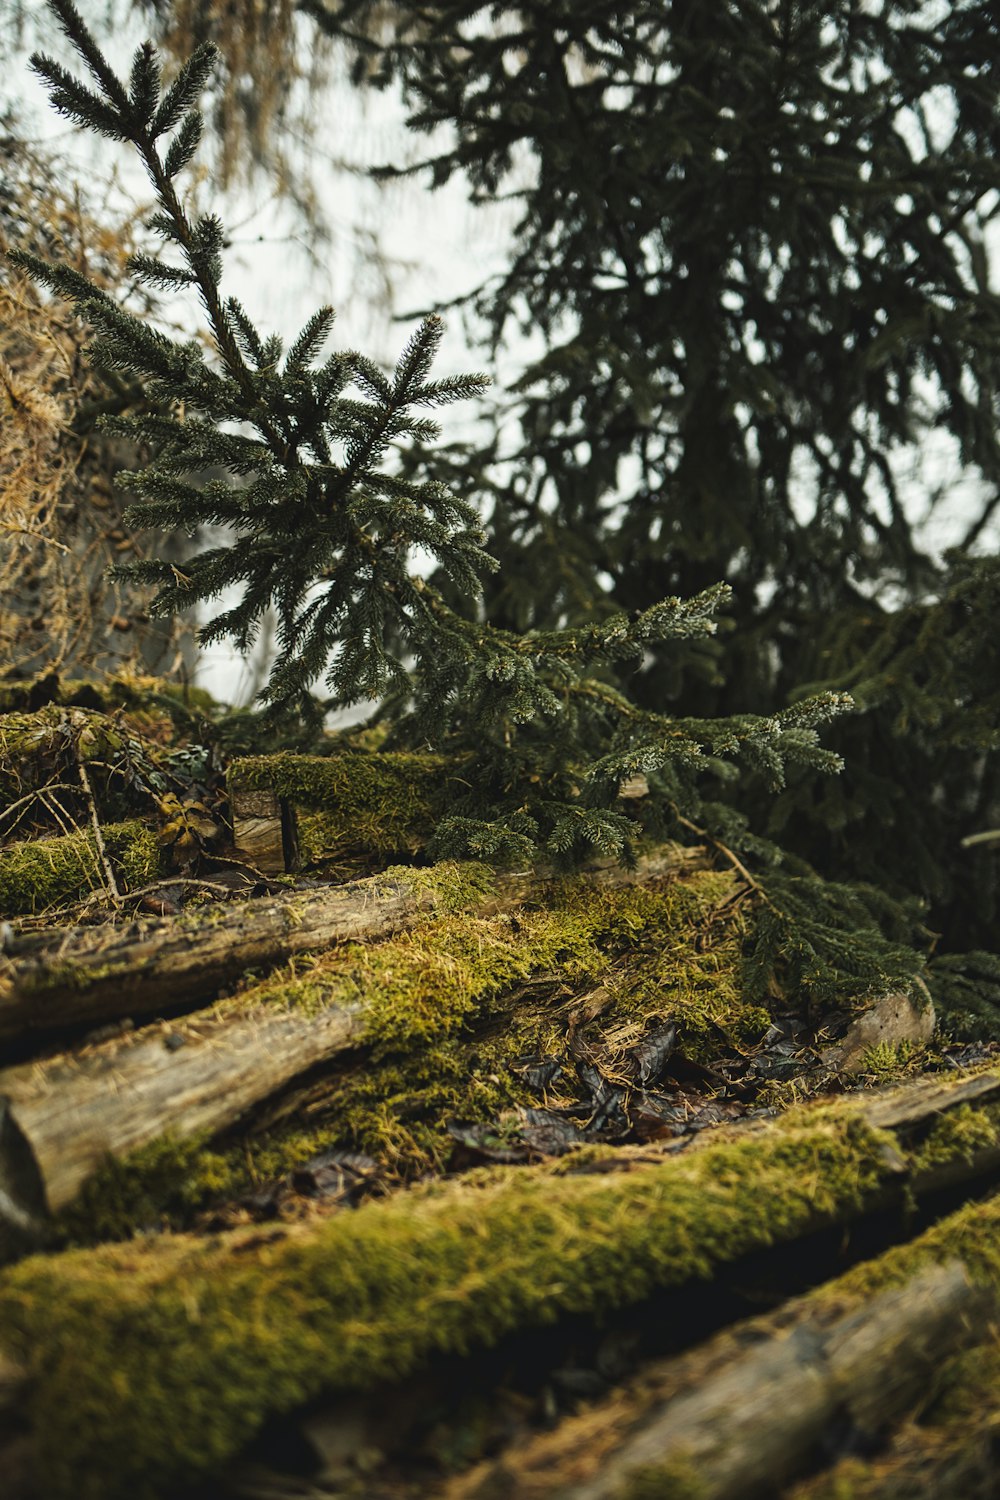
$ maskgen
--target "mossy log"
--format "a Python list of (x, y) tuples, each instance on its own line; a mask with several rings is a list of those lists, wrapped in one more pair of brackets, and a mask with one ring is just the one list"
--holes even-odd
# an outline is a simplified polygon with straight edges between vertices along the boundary
[[(992, 1239), (1000, 1209), (997, 1199), (958, 1212), (921, 1237), (785, 1304), (776, 1312), (739, 1323), (680, 1356), (651, 1363), (611, 1396), (548, 1433), (472, 1469), (446, 1486), (440, 1500), (648, 1500), (759, 1500), (785, 1493), (786, 1485), (830, 1459), (838, 1439), (861, 1450), (878, 1446), (895, 1427), (929, 1405), (945, 1383), (968, 1397), (983, 1384), (996, 1386), (996, 1317), (1000, 1302), (1000, 1272), (995, 1241), (982, 1254), (974, 1242), (976, 1227)], [(831, 1500), (858, 1493), (850, 1480), (865, 1464), (849, 1461), (793, 1493)], [(954, 1433), (949, 1456), (953, 1467), (959, 1446)], [(987, 1381), (977, 1380), (977, 1367), (985, 1366)], [(961, 1492), (930, 1489), (929, 1497)]]
[(437, 821), (469, 789), (461, 767), (440, 756), (405, 752), (387, 753), (341, 752), (323, 756), (283, 754), (236, 759), (226, 771), (236, 848), (261, 869), (270, 872), (356, 863), (360, 858), (367, 862), (410, 856), (425, 846)]
[[(304, 890), (193, 910), (176, 917), (136, 920), (123, 927), (84, 927), (15, 936), (6, 956), (0, 955), (0, 1043), (30, 1033), (137, 1016), (191, 1010), (250, 971), (274, 965), (302, 953), (353, 940), (376, 939), (404, 929), (426, 914), (460, 908), (480, 912), (509, 908), (530, 900), (544, 887), (545, 878), (533, 873), (496, 877), (486, 866), (446, 863), (426, 869), (398, 870), (344, 885)], [(705, 850), (666, 844), (641, 856), (634, 871), (609, 863), (587, 872), (593, 881), (614, 888), (707, 866)]]
[[(87, 828), (63, 836), (14, 842), (0, 848), (0, 918), (35, 912), (76, 899), (105, 885), (94, 833)], [(127, 890), (137, 888), (154, 879), (159, 867), (160, 851), (155, 831), (136, 819), (122, 823), (105, 825), (102, 829), (103, 844)]]
[[(120, 1160), (161, 1137), (199, 1141), (244, 1118), (259, 1104), (329, 1061), (365, 1043), (411, 1057), (422, 1072), (442, 1069), (443, 1046), (485, 1006), (495, 1030), (499, 997), (543, 971), (551, 985), (560, 973), (596, 981), (638, 937), (677, 954), (673, 977), (680, 983), (688, 972), (712, 993), (704, 1024), (727, 1019), (730, 990), (718, 953), (683, 955), (719, 901), (730, 902), (734, 877), (706, 870), (686, 879), (632, 883), (636, 877), (616, 867), (546, 888), (549, 899), (515, 923), (507, 909), (509, 894), (527, 896), (530, 884), (503, 882), (505, 911), (493, 917), (454, 912), (431, 917), (417, 929), (370, 947), (351, 944), (279, 972), (208, 1010), (84, 1046), (73, 1053), (0, 1071), (0, 1180), (6, 1184), (6, 1212), (0, 1205), (0, 1252), (8, 1259), (47, 1218), (70, 1203), (83, 1183), (109, 1158)], [(483, 911), (498, 902), (478, 871), (470, 884), (456, 870), (437, 869), (427, 887), (449, 905), (460, 895)], [(662, 872), (663, 857), (650, 857), (644, 873)], [(654, 981), (653, 1007), (664, 1004), (663, 986)], [(524, 1049), (516, 1027), (511, 1030), (513, 1055)]]
[[(718, 1276), (745, 1255), (851, 1218), (915, 1182), (927, 1156), (968, 1154), (972, 1142), (998, 1141), (995, 1118), (985, 1109), (963, 1119), (950, 1135), (909, 1148), (904, 1137), (871, 1128), (857, 1099), (834, 1106), (801, 1109), (763, 1129), (688, 1152), (598, 1153), (547, 1167), (497, 1170), (419, 1189), (325, 1219), (236, 1231), (206, 1240), (170, 1234), (97, 1250), (32, 1257), (0, 1275), (0, 1352), (32, 1378), (38, 1489), (52, 1500), (140, 1500), (210, 1474), (242, 1450), (266, 1420), (329, 1393), (371, 1390), (414, 1373), (439, 1354), (471, 1356), (507, 1336), (572, 1316), (603, 1317), (658, 1290)], [(1000, 1199), (976, 1204), (911, 1247), (859, 1268), (841, 1290), (857, 1307), (929, 1265), (960, 1262), (971, 1281), (995, 1294), (1000, 1282)], [(958, 1278), (947, 1283), (951, 1306), (969, 1306)], [(717, 1443), (727, 1443), (727, 1420), (717, 1423)], [(675, 1493), (660, 1486), (635, 1495)]]

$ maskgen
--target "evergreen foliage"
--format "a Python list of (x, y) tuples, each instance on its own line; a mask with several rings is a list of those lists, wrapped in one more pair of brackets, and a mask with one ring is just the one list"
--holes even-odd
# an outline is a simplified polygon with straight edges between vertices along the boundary
[[(154, 48), (138, 49), (127, 82), (113, 72), (70, 0), (51, 0), (51, 8), (91, 75), (85, 84), (47, 56), (32, 59), (57, 109), (76, 123), (133, 146), (147, 170), (159, 204), (150, 226), (164, 243), (162, 255), (134, 254), (130, 273), (141, 286), (196, 291), (207, 320), (208, 343), (178, 341), (130, 313), (77, 270), (21, 253), (18, 260), (51, 289), (71, 299), (94, 330), (93, 361), (141, 384), (156, 410), (108, 420), (111, 430), (153, 446), (154, 460), (127, 481), (145, 497), (129, 512), (136, 525), (193, 531), (205, 524), (230, 528), (233, 542), (194, 552), (181, 566), (153, 561), (133, 566), (130, 575), (160, 586), (153, 607), (168, 615), (238, 590), (239, 600), (207, 622), (202, 639), (230, 636), (245, 651), (269, 605), (277, 612), (279, 651), (264, 697), (274, 715), (316, 712), (310, 686), (322, 675), (334, 705), (381, 697), (397, 740), (474, 753), (468, 797), (439, 828), (437, 852), (521, 860), (542, 845), (555, 859), (570, 861), (592, 846), (628, 859), (635, 825), (617, 800), (621, 779), (641, 773), (652, 778), (651, 820), (698, 810), (697, 777), (705, 771), (725, 780), (740, 757), (779, 787), (789, 763), (834, 769), (839, 762), (817, 744), (816, 726), (847, 705), (845, 694), (825, 693), (761, 717), (674, 718), (633, 702), (618, 685), (650, 655), (710, 636), (729, 589), (713, 583), (687, 598), (661, 597), (628, 612), (601, 610), (578, 622), (549, 618), (527, 632), (483, 620), (475, 600), (483, 576), (493, 567), (473, 505), (434, 474), (423, 448), (439, 431), (422, 412), (481, 392), (482, 376), (429, 379), (442, 328), (438, 316), (424, 318), (389, 377), (360, 352), (320, 356), (335, 315), (320, 308), (287, 351), (221, 289), (224, 228), (215, 214), (190, 215), (177, 177), (193, 159), (203, 129), (196, 103), (214, 65), (214, 48), (202, 45), (164, 90)], [(432, 585), (410, 570), (417, 547), (435, 561)], [(226, 471), (226, 479), (204, 479), (208, 469)]]
[[(417, 171), (433, 186), (463, 177), (475, 203), (516, 202), (509, 265), (468, 299), (494, 349), (513, 331), (541, 332), (546, 346), (516, 382), (503, 432), (451, 453), (456, 471), (473, 475), (499, 572), (487, 584), (487, 618), (515, 630), (645, 608), (665, 594), (691, 595), (722, 577), (733, 587), (723, 632), (679, 651), (652, 644), (627, 690), (639, 705), (721, 715), (781, 707), (808, 683), (855, 691), (862, 706), (830, 735), (848, 769), (836, 780), (798, 779), (775, 806), (734, 784), (730, 800), (828, 874), (920, 894), (949, 945), (993, 945), (998, 911), (994, 849), (963, 850), (961, 838), (1000, 824), (997, 741), (996, 568), (967, 556), (935, 557), (907, 499), (906, 468), (914, 464), (931, 519), (947, 516), (961, 478), (970, 513), (959, 541), (967, 554), (994, 537), (1000, 489), (1000, 303), (991, 274), (985, 229), (1000, 213), (1000, 27), (993, 4), (784, 0), (478, 3), (396, 0), (393, 28), (379, 41), (365, 0), (305, 5), (318, 26), (356, 47), (359, 79), (402, 82), (414, 127), (430, 140)], [(954, 460), (948, 481), (935, 470), (943, 439)]]

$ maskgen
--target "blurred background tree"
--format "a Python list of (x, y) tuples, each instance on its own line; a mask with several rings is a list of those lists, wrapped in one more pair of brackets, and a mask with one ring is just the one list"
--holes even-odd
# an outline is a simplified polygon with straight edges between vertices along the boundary
[(919, 893), (950, 944), (992, 943), (996, 919), (995, 852), (960, 840), (1000, 821), (997, 739), (996, 569), (990, 561), (1000, 499), (1000, 308), (989, 233), (1000, 209), (1000, 23), (991, 4), (787, 0), (658, 3), (396, 4), (389, 15), (359, 0), (307, 3), (319, 28), (357, 50), (359, 81), (404, 88), (413, 129), (428, 136), (419, 176), (432, 189), (459, 177), (477, 205), (512, 196), (519, 212), (508, 265), (467, 298), (491, 354), (530, 340), (504, 423), (452, 454), (457, 470), (475, 476), (499, 570), (488, 592), (488, 617), (515, 629), (571, 621), (728, 580), (734, 591), (727, 630), (681, 654), (651, 649), (627, 688), (645, 706), (716, 714), (779, 706), (817, 685), (852, 688), (860, 708), (831, 734), (847, 768), (833, 781), (803, 773), (767, 805), (744, 785), (733, 792), (759, 832), (768, 831), (832, 876), (879, 879), (898, 893)]

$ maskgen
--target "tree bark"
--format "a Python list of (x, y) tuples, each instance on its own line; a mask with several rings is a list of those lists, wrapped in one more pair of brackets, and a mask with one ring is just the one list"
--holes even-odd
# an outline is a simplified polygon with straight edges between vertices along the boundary
[[(0, 1074), (0, 1177), (13, 1204), (37, 1224), (72, 1201), (83, 1184), (108, 1157), (120, 1158), (168, 1132), (180, 1140), (218, 1133), (290, 1081), (363, 1040), (363, 1008), (336, 1007), (315, 1015), (259, 1010), (249, 1016), (214, 1016), (207, 1012), (172, 1026), (152, 1027), (69, 1058), (11, 1068)], [(0, 1197), (0, 1262), (3, 1258), (3, 1201)]]
[[(195, 1009), (248, 970), (276, 964), (300, 953), (352, 940), (372, 940), (397, 932), (447, 903), (431, 882), (376, 876), (342, 886), (296, 891), (159, 919), (137, 920), (123, 927), (87, 927), (56, 930), (52, 933), (15, 935), (6, 955), (0, 954), (0, 1043), (32, 1033), (135, 1016)], [(705, 850), (665, 845), (641, 857), (634, 872), (609, 863), (586, 872), (596, 881), (613, 888), (708, 865)], [(520, 904), (538, 891), (542, 878), (534, 873), (497, 877), (494, 893), (471, 907), (482, 914)]]

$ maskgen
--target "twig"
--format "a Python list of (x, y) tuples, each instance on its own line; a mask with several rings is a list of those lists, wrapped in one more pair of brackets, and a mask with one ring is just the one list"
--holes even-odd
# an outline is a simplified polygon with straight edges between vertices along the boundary
[(70, 736), (79, 779), (87, 802), (97, 850), (110, 894), (115, 904), (119, 904), (122, 898), (103, 838), (93, 792), (76, 736)]
[[(0, 824), (4, 824), (11, 814), (21, 807), (26, 807), (38, 799), (44, 802), (43, 794), (60, 790), (71, 791), (75, 790), (70, 784), (59, 782), (49, 782), (45, 787), (34, 790), (6, 806), (0, 814)], [(16, 828), (21, 819), (17, 817), (9, 829), (4, 829), (1, 836), (5, 837)]]
[(705, 839), (729, 861), (740, 875), (768, 906), (780, 916), (782, 914), (760, 884), (752, 875), (735, 853), (709, 831), (680, 814), (675, 805), (671, 804), (679, 823), (699, 837)]
[(989, 843), (1000, 842), (1000, 830), (988, 830), (964, 837), (960, 842), (960, 847), (967, 848)]
[(165, 878), (134, 890), (130, 890), (126, 899), (131, 900), (156, 892), (166, 887), (179, 886), (193, 886), (232, 898), (242, 894), (239, 890), (224, 884), (197, 877), (185, 877)]

